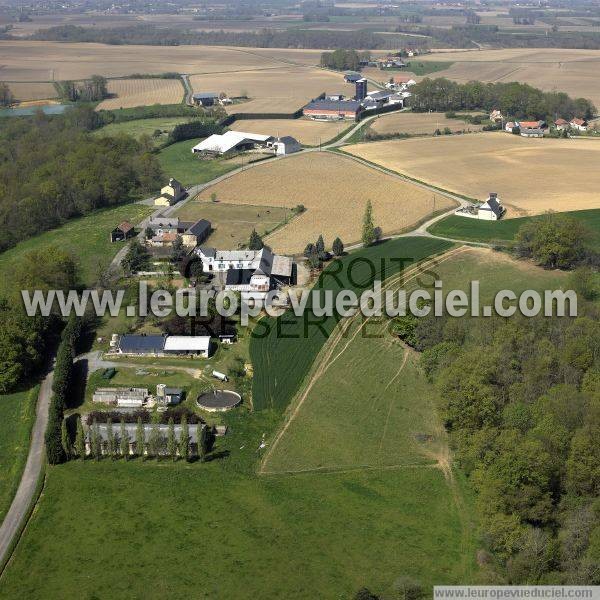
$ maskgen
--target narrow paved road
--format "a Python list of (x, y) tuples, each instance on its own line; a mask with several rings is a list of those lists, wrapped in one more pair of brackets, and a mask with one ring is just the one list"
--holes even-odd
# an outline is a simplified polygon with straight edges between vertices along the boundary
[(17, 536), (24, 522), (37, 486), (39, 477), (45, 460), (44, 436), (48, 420), (48, 412), (52, 391), (53, 370), (45, 378), (40, 387), (36, 411), (36, 419), (32, 431), (30, 448), (28, 457), (17, 492), (0, 528), (0, 565), (4, 562), (13, 539)]

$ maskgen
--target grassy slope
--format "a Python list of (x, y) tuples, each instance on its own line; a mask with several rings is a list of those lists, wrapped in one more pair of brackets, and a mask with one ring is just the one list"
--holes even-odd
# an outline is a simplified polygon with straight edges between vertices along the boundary
[(11, 394), (0, 395), (0, 521), (1, 521), (9, 507), (17, 488), (28, 455), (30, 434), (34, 421), (38, 390), (37, 386), (29, 390)]
[(111, 230), (120, 222), (126, 219), (135, 224), (153, 211), (152, 207), (136, 204), (128, 204), (117, 207), (100, 210), (81, 218), (71, 220), (63, 226), (22, 242), (0, 255), (0, 292), (9, 284), (8, 273), (12, 268), (18, 267), (20, 257), (27, 251), (43, 249), (52, 246), (58, 246), (74, 255), (79, 262), (82, 282), (86, 285), (90, 285), (97, 280), (97, 276), (101, 268), (105, 268), (121, 246), (119, 243), (111, 244), (109, 236)]
[[(502, 220), (498, 222), (481, 221), (452, 215), (430, 226), (429, 230), (432, 234), (468, 241), (481, 241), (486, 242), (494, 240), (503, 241), (509, 241), (513, 240), (520, 226), (536, 217), (525, 217)], [(600, 209), (576, 211), (563, 213), (582, 220), (587, 227), (591, 230), (594, 236), (594, 243), (600, 243)]]
[(183, 185), (188, 185), (205, 183), (223, 174), (240, 166), (238, 162), (219, 159), (209, 160), (201, 160), (190, 151), (200, 140), (196, 139), (175, 143), (161, 150), (158, 156), (161, 166), (166, 176), (177, 178)]
[[(250, 346), (251, 357), (255, 372), (253, 384), (253, 402), (256, 409), (275, 408), (280, 411), (286, 408), (304, 378), (326, 339), (334, 328), (336, 321), (334, 317), (327, 318), (320, 326), (321, 318), (315, 318), (311, 310), (306, 310), (302, 317), (296, 317), (290, 310), (280, 319), (265, 318), (261, 320), (254, 331), (254, 337)], [(418, 261), (430, 255), (446, 250), (451, 245), (440, 240), (420, 238), (401, 238), (366, 249), (343, 258), (340, 264), (334, 263), (325, 271), (317, 285), (336, 292), (343, 288), (352, 289), (363, 289), (371, 286), (375, 279), (384, 279), (400, 270), (402, 264), (392, 261), (392, 257), (405, 259), (405, 264)], [(357, 257), (363, 261), (356, 262)], [(350, 273), (352, 280), (347, 279)], [(339, 269), (339, 274), (334, 276)]]
[(417, 58), (410, 59), (406, 70), (418, 76), (424, 76), (448, 69), (453, 63), (449, 61), (421, 61)]

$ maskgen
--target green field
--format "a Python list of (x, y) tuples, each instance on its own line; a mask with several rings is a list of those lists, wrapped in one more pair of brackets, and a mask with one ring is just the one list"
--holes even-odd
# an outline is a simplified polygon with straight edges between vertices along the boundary
[[(157, 145), (166, 141), (169, 133), (173, 130), (176, 125), (193, 120), (189, 117), (160, 117), (156, 118), (142, 119), (109, 124), (96, 131), (94, 135), (107, 136), (111, 136), (124, 134), (139, 138), (143, 135), (150, 136)], [(161, 130), (161, 135), (154, 137), (156, 130)]]
[[(433, 234), (460, 240), (488, 242), (495, 241), (513, 241), (518, 230), (523, 224), (537, 217), (524, 217), (503, 220), (495, 222), (472, 219), (452, 215), (431, 226), (428, 231)], [(581, 220), (592, 233), (593, 237), (592, 242), (600, 245), (600, 209), (592, 209), (562, 213)]]
[[(286, 408), (302, 382), (325, 341), (335, 327), (336, 317), (318, 318), (313, 315), (310, 302), (302, 317), (296, 317), (290, 310), (278, 319), (264, 318), (256, 326), (250, 346), (250, 353), (255, 373), (253, 384), (253, 401), (256, 409), (274, 408), (281, 411)], [(401, 270), (403, 264), (398, 260), (403, 258), (405, 266), (448, 249), (452, 244), (441, 240), (407, 237), (386, 242), (351, 254), (333, 263), (321, 276), (316, 289), (331, 290), (335, 293), (342, 289), (360, 290), (371, 286), (375, 279), (383, 280)]]
[(184, 186), (205, 183), (242, 165), (239, 158), (227, 159), (218, 158), (209, 160), (201, 160), (190, 151), (200, 140), (196, 139), (179, 142), (168, 146), (159, 152), (158, 157), (163, 171), (167, 177), (173, 177), (179, 180)]
[(234, 249), (243, 244), (247, 244), (253, 228), (262, 236), (273, 230), (293, 217), (294, 213), (290, 209), (283, 207), (225, 204), (217, 202), (192, 200), (173, 214), (185, 221), (193, 221), (203, 218), (208, 219), (211, 223), (213, 231), (208, 239), (207, 244), (219, 248), (229, 248)]
[(111, 243), (109, 235), (112, 229), (125, 219), (135, 224), (142, 220), (152, 212), (153, 208), (138, 204), (128, 204), (117, 207), (99, 210), (84, 217), (70, 220), (65, 225), (24, 241), (0, 255), (0, 292), (6, 290), (9, 283), (9, 274), (12, 269), (18, 268), (20, 258), (25, 252), (56, 246), (72, 254), (79, 264), (79, 274), (83, 285), (89, 286), (96, 282), (101, 271), (106, 268), (118, 250), (122, 247), (122, 243)]
[(2, 580), (0, 597), (38, 599), (91, 598), (226, 598), (234, 600), (252, 598), (350, 598), (362, 585), (383, 593), (399, 578), (410, 576), (427, 588), (434, 583), (456, 583), (470, 580), (475, 555), (473, 545), (462, 546), (463, 522), (448, 493), (442, 473), (436, 469), (406, 469), (327, 475), (261, 477), (232, 463), (243, 452), (252, 457), (269, 422), (262, 419), (248, 432), (240, 423), (222, 443), (237, 457), (203, 464), (184, 465), (167, 462), (75, 462), (49, 469), (43, 497)]
[(35, 416), (35, 409), (37, 401), (38, 389), (37, 386), (29, 390), (11, 394), (0, 395), (0, 521), (2, 520), (12, 501), (25, 465), (29, 448), (29, 439)]
[(448, 69), (453, 63), (449, 61), (421, 61), (417, 58), (413, 58), (409, 60), (406, 70), (418, 76), (424, 76)]

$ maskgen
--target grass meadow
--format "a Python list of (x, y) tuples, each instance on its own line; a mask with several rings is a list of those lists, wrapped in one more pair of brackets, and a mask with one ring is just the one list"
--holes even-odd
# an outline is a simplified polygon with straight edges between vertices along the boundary
[[(136, 139), (144, 135), (152, 137), (155, 144), (164, 143), (167, 139), (169, 133), (178, 125), (193, 120), (189, 117), (162, 117), (143, 119), (139, 119), (117, 123), (111, 123), (102, 127), (95, 132), (95, 135), (101, 136), (130, 135)], [(160, 131), (161, 135), (154, 138), (155, 131)]]
[(81, 283), (88, 286), (97, 281), (99, 275), (108, 265), (123, 243), (110, 243), (110, 231), (123, 220), (128, 220), (135, 224), (141, 221), (154, 210), (150, 207), (138, 204), (128, 204), (99, 210), (80, 218), (70, 220), (62, 226), (21, 242), (16, 246), (0, 254), (0, 292), (9, 291), (10, 271), (18, 268), (20, 259), (25, 252), (44, 249), (53, 246), (57, 246), (73, 255), (78, 263)]
[(252, 471), (262, 433), (274, 427), (273, 413), (262, 412), (231, 423), (231, 434), (219, 440), (219, 452), (232, 451), (230, 456), (207, 463), (175, 464), (167, 462), (74, 462), (49, 469), (43, 496), (11, 563), (2, 579), (0, 598), (54, 599), (75, 597), (84, 599), (126, 597), (130, 599), (175, 598), (349, 598), (363, 585), (379, 592), (389, 590), (397, 578), (410, 576), (426, 587), (438, 582), (455, 583), (471, 579), (474, 553), (473, 544), (462, 545), (463, 523), (440, 470), (430, 468), (369, 471), (339, 474), (260, 477)]
[[(278, 319), (262, 318), (254, 329), (250, 347), (250, 354), (254, 368), (253, 400), (255, 409), (275, 409), (281, 411), (287, 407), (309, 370), (324, 343), (334, 329), (337, 321), (335, 317), (316, 317), (309, 302), (302, 316), (297, 318), (291, 310)], [(426, 238), (412, 238), (408, 237), (389, 241), (349, 255), (331, 264), (320, 277), (315, 289), (331, 290), (335, 293), (342, 289), (353, 289), (359, 291), (370, 287), (376, 279), (383, 280), (399, 271), (405, 266), (446, 250), (452, 245), (448, 242)]]
[(12, 501), (25, 465), (29, 448), (30, 433), (35, 419), (35, 410), (37, 401), (38, 387), (36, 386), (29, 390), (8, 394), (0, 395), (0, 521), (2, 520)]
[[(467, 241), (479, 241), (483, 242), (500, 241), (510, 241), (514, 240), (519, 228), (524, 224), (530, 221), (536, 217), (525, 217), (496, 221), (483, 221), (452, 215), (432, 225), (428, 230), (431, 234)], [(600, 244), (600, 209), (592, 209), (562, 213), (577, 219), (580, 219), (591, 232), (592, 236), (592, 243)]]

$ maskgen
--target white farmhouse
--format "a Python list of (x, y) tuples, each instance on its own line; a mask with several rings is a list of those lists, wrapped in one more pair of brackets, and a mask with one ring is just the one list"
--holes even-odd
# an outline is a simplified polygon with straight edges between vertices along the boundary
[(496, 193), (490, 193), (487, 201), (477, 206), (474, 205), (458, 209), (454, 215), (482, 220), (498, 220), (503, 216), (506, 211)]
[(285, 285), (291, 282), (293, 262), (290, 257), (273, 254), (267, 247), (257, 251), (252, 250), (220, 251), (213, 248), (200, 247), (195, 252), (201, 259), (204, 273), (226, 273), (225, 284), (226, 289), (243, 292), (256, 292), (265, 293), (269, 291), (273, 285)]

